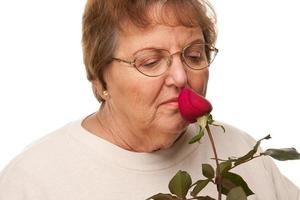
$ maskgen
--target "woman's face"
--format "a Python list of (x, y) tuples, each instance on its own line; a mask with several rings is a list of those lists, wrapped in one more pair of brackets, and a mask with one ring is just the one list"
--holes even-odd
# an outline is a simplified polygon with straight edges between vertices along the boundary
[[(104, 78), (107, 84), (107, 89), (109, 96), (105, 104), (116, 123), (122, 124), (121, 130), (123, 129), (132, 132), (138, 137), (143, 138), (159, 148), (169, 147), (186, 128), (188, 124), (181, 116), (178, 109), (177, 98), (182, 87), (190, 87), (200, 94), (205, 95), (209, 72), (207, 68), (199, 71), (188, 69), (182, 62), (178, 53), (173, 57), (173, 61), (165, 73), (157, 77), (147, 77), (129, 65), (125, 63), (114, 61), (104, 74)], [(179, 51), (194, 41), (200, 40), (204, 41), (201, 28), (189, 28), (181, 26), (172, 27), (163, 25), (157, 25), (144, 31), (133, 26), (128, 27), (128, 32), (119, 34), (117, 48), (115, 52), (114, 57), (132, 61), (134, 59), (133, 54), (137, 51), (146, 48), (155, 48), (168, 50), (171, 54)]]

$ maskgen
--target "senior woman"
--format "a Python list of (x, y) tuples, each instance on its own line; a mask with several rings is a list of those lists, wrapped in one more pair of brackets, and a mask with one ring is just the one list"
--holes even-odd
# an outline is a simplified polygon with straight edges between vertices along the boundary
[[(208, 67), (218, 51), (214, 46), (216, 39), (214, 12), (206, 1), (186, 0), (88, 0), (83, 17), (83, 50), (88, 79), (92, 84), (94, 94), (101, 104), (99, 111), (81, 119), (70, 123), (33, 144), (10, 163), (0, 175), (0, 200), (108, 200), (124, 199), (141, 200), (159, 192), (167, 192), (168, 181), (180, 169), (188, 171), (194, 178), (200, 178), (201, 163), (215, 163), (209, 158), (214, 157), (206, 136), (200, 143), (191, 145), (186, 144), (196, 131), (195, 127), (183, 119), (178, 110), (177, 97), (182, 88), (188, 87), (204, 96), (206, 92), (209, 73)], [(281, 175), (272, 161), (267, 158), (262, 158), (236, 169), (247, 181), (250, 187), (256, 193), (248, 199), (273, 200), (300, 200), (299, 189)], [(250, 136), (228, 125), (224, 125), (228, 134), (222, 134), (220, 129), (212, 128), (220, 157), (238, 156), (248, 151), (255, 142)], [(216, 196), (217, 191), (213, 186), (203, 190), (203, 195)]]

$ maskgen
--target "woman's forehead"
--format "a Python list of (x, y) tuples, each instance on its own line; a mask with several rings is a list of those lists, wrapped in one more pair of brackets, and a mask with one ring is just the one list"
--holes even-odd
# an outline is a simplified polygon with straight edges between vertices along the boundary
[(128, 56), (134, 54), (135, 52), (145, 48), (156, 48), (163, 49), (172, 50), (173, 48), (180, 49), (184, 47), (188, 44), (195, 41), (203, 41), (204, 44), (204, 38), (200, 27), (196, 27), (190, 28), (192, 27), (176, 26), (169, 26), (157, 24), (150, 27), (146, 29), (141, 29), (135, 26), (133, 27), (128, 27), (128, 31), (119, 33), (117, 45), (116, 52), (120, 52), (125, 53), (124, 56)]

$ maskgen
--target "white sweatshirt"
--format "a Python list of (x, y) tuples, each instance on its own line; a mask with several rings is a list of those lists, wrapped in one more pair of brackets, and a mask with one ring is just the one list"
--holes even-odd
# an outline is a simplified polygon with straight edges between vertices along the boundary
[[(168, 193), (168, 183), (178, 170), (184, 170), (191, 174), (193, 182), (202, 177), (201, 172), (201, 163), (207, 163), (214, 164), (211, 146), (206, 136), (198, 143), (189, 145), (188, 141), (196, 133), (195, 125), (190, 125), (186, 134), (169, 149), (157, 151), (152, 153), (138, 153), (125, 150), (98, 137), (84, 129), (81, 125), (82, 119), (70, 123), (36, 142), (9, 163), (0, 175), (0, 200), (118, 200), (122, 199), (131, 200), (143, 200), (159, 192)], [(300, 200), (300, 194), (299, 189), (281, 174), (270, 158), (262, 157), (251, 161), (233, 170), (238, 173), (246, 180), (249, 186), (255, 194), (248, 197), (249, 200)], [(243, 155), (251, 149), (256, 142), (246, 134), (225, 124), (226, 134), (219, 127), (211, 127), (215, 140), (219, 157), (224, 158)], [(214, 185), (209, 185), (201, 194), (216, 197), (216, 190)]]

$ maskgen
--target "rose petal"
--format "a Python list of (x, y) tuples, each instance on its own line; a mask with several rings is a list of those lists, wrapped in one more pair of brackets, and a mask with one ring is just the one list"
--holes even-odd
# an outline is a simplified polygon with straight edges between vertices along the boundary
[(196, 122), (198, 118), (204, 115), (209, 114), (212, 110), (212, 106), (210, 102), (202, 96), (198, 94), (192, 90), (188, 88), (183, 88), (180, 93), (178, 99), (179, 110), (183, 118), (192, 123)]

